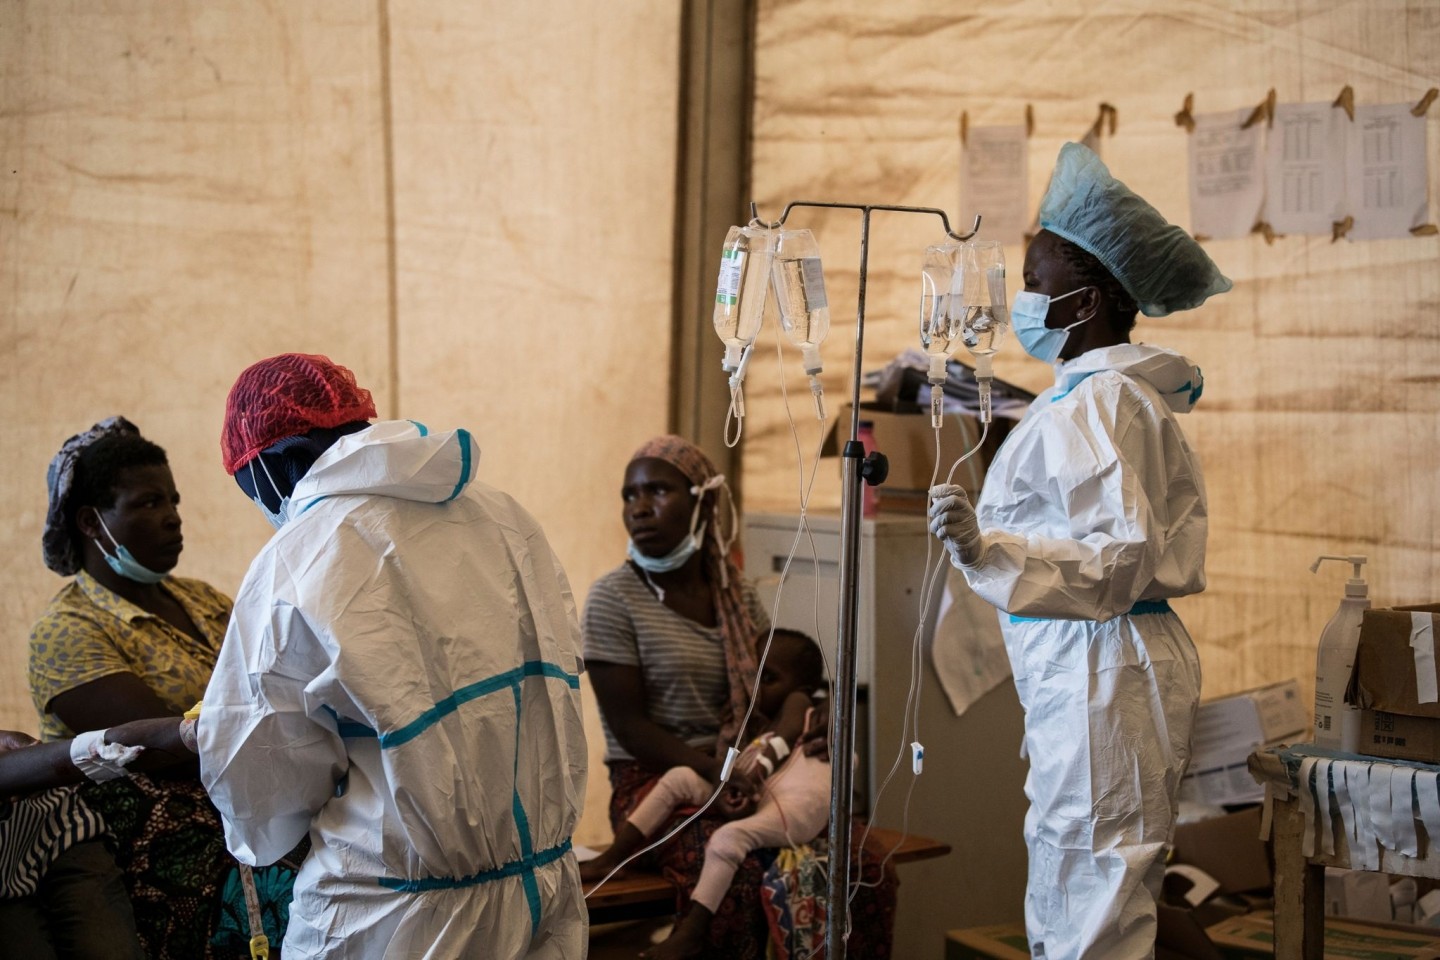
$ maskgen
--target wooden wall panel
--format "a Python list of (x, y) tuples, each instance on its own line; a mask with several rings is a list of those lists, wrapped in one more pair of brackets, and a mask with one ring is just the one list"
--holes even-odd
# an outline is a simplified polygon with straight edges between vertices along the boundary
[(236, 3), (96, 4), (13, 2), (0, 6), (0, 362), (0, 492), (11, 518), (0, 530), (0, 572), (8, 586), (0, 600), (0, 727), (36, 729), (25, 673), (28, 627), (63, 581), (41, 566), (39, 541), (46, 508), (45, 467), (63, 439), (103, 417), (122, 412), (168, 451), (182, 496), (188, 546), (178, 570), (232, 593), (270, 528), (219, 465), (219, 434), (225, 394), (243, 365), (283, 350), (330, 351), (352, 366), (385, 405), (387, 308), (378, 77), (380, 61), (375, 3), (334, 1), (301, 5)]
[[(399, 337), (397, 367), (401, 413), (434, 425), (468, 425), (481, 445), (480, 478), (512, 493), (537, 516), (566, 566), (580, 605), (594, 579), (623, 560), (625, 535), (619, 520), (621, 474), (632, 450), (666, 426), (669, 380), (676, 123), (680, 12), (674, 4), (572, 5), (562, 17), (550, 5), (391, 3)], [(609, 836), (604, 740), (585, 684), (591, 771), (581, 842)]]

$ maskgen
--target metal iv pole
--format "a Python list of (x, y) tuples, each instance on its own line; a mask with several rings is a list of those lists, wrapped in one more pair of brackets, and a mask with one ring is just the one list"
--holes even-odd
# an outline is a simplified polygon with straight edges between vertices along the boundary
[[(832, 758), (827, 911), (825, 943), (827, 960), (845, 960), (849, 930), (849, 884), (853, 779), (854, 721), (857, 685), (855, 661), (862, 481), (876, 486), (884, 481), (888, 466), (882, 453), (866, 456), (858, 435), (863, 353), (870, 217), (873, 210), (939, 215), (947, 236), (964, 243), (977, 233), (982, 218), (977, 214), (970, 233), (955, 234), (943, 209), (894, 205), (796, 201), (786, 204), (778, 222), (764, 224), (772, 229), (781, 229), (793, 208), (802, 207), (853, 209), (862, 213), (855, 350), (849, 439), (842, 450), (842, 489), (838, 629), (835, 669), (835, 701), (831, 706), (830, 754)], [(758, 221), (757, 205), (750, 202), (751, 221)]]

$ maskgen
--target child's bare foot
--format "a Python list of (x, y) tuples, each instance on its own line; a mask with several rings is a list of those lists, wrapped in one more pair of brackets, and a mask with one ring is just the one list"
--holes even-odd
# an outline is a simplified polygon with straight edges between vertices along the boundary
[[(602, 851), (597, 857), (579, 864), (581, 881), (585, 884), (596, 883), (603, 879), (618, 865), (644, 846), (645, 838), (634, 825), (627, 821), (621, 825), (611, 846)], [(627, 872), (622, 870), (616, 876), (624, 876)]]
[(696, 903), (692, 903), (689, 911), (676, 925), (670, 937), (662, 943), (641, 954), (642, 960), (684, 960), (703, 953), (708, 938), (709, 926), (713, 916), (710, 910)]

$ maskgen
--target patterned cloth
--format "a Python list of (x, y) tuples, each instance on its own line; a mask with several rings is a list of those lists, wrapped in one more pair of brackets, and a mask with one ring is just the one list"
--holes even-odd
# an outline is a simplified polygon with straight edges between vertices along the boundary
[(56, 696), (102, 677), (123, 673), (134, 673), (178, 716), (203, 696), (229, 621), (231, 600), (202, 581), (169, 577), (160, 584), (181, 605), (205, 638), (200, 641), (108, 590), (83, 571), (57, 594), (31, 631), (29, 657), (29, 684), (41, 722), (41, 739), (50, 741), (74, 735), (48, 708)]
[[(848, 942), (848, 956), (871, 960), (886, 960), (890, 957), (898, 883), (892, 865), (878, 866), (887, 851), (873, 836), (861, 851), (864, 825), (856, 821), (852, 826), (852, 877), (858, 876), (866, 885), (859, 888), (851, 905), (852, 932)], [(741, 863), (728, 895), (710, 923), (710, 956), (733, 960), (765, 960), (768, 946), (776, 937), (767, 920), (761, 893), (764, 875), (778, 854), (774, 849), (754, 852)], [(706, 816), (693, 823), (663, 847), (635, 861), (645, 869), (657, 869), (678, 888), (677, 913), (685, 908), (703, 867), (706, 844), (713, 833), (727, 822), (723, 818)], [(610, 810), (612, 828), (618, 828), (658, 780), (658, 774), (633, 761), (609, 762), (612, 791)]]
[(45, 565), (61, 576), (72, 576), (80, 570), (82, 559), (76, 552), (67, 517), (68, 499), (73, 484), (74, 468), (81, 452), (99, 439), (112, 434), (132, 434), (139, 436), (139, 429), (123, 417), (117, 416), (100, 421), (88, 430), (69, 438), (53, 458), (47, 471), (48, 509), (42, 537), (42, 549)]
[(826, 903), (828, 891), (828, 838), (818, 838), (812, 843), (795, 848), (782, 848), (762, 879), (762, 900), (772, 937), (767, 954), (768, 960), (802, 960), (823, 956), (827, 918)]
[[(740, 572), (723, 545), (718, 512), (719, 492), (703, 492), (699, 520), (706, 525), (701, 559), (707, 578), (711, 585), (725, 652), (729, 689), (728, 707), (720, 732), (721, 742), (734, 742), (739, 732), (739, 725), (746, 712), (758, 669), (755, 648), (756, 625), (748, 610), (742, 590)], [(678, 469), (694, 486), (701, 487), (722, 477), (701, 449), (678, 435), (662, 435), (647, 442), (632, 455), (631, 462), (642, 459), (657, 459)]]
[[(116, 861), (123, 872), (134, 911), (137, 930), (150, 960), (233, 960), (248, 958), (248, 933), (241, 939), (226, 929), (218, 929), (223, 912), (244, 914), (244, 902), (222, 904), (222, 886), (236, 863), (226, 851), (220, 818), (198, 781), (135, 775), (125, 779), (81, 785), (80, 792), (87, 804), (103, 816), (117, 844)], [(295, 871), (283, 864), (255, 869), (256, 885), (262, 896), (262, 912), (273, 949), (283, 941)], [(291, 855), (303, 859), (303, 850)]]

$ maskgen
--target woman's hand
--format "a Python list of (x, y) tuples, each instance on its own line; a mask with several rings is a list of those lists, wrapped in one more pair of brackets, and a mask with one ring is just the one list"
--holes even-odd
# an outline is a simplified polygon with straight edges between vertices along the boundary
[(798, 747), (806, 756), (815, 757), (827, 763), (830, 759), (830, 746), (829, 742), (830, 728), (830, 702), (828, 698), (815, 703), (811, 713), (808, 727), (802, 733), (798, 742)]
[(0, 730), (0, 753), (32, 746), (40, 742), (35, 738), (20, 731)]

